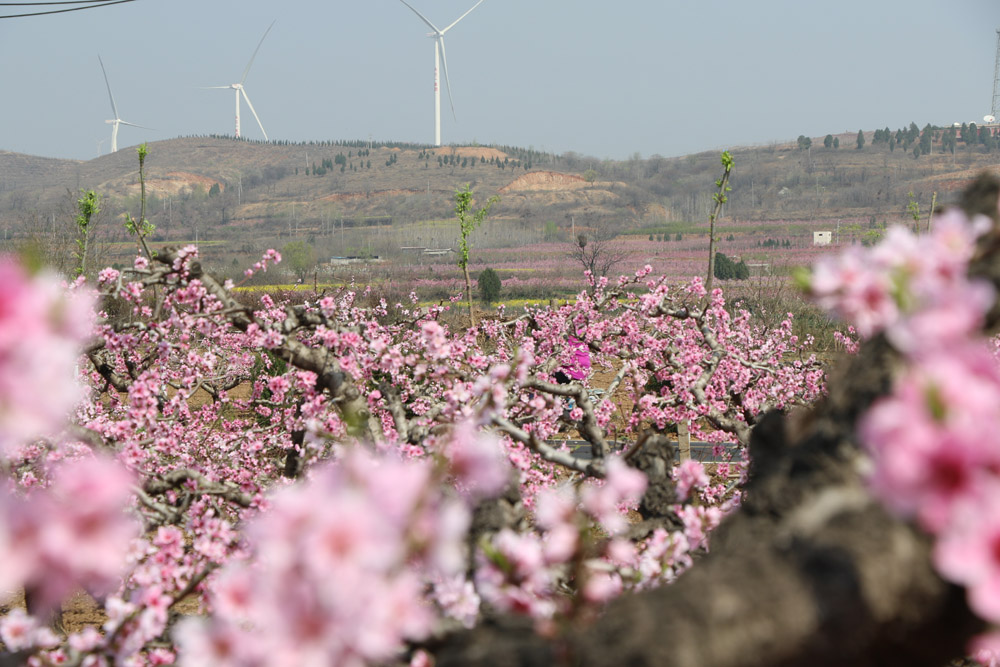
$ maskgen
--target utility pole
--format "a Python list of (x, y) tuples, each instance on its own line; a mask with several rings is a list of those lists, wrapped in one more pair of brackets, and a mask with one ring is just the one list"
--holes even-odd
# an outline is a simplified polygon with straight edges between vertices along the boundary
[(1000, 29), (997, 30), (997, 50), (995, 62), (995, 67), (993, 91), (991, 109), (991, 115), (996, 118), (1000, 109)]

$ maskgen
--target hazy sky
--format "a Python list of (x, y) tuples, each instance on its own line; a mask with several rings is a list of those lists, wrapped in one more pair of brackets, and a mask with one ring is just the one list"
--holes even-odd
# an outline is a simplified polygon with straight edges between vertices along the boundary
[[(508, 144), (611, 158), (658, 154), (665, 156), (855, 130), (980, 120), (990, 112), (1000, 10), (999, 0), (839, 0), (832, 2), (789, 0), (487, 0), (445, 36), (457, 121), (452, 117), (443, 91), (442, 143)], [(424, 24), (398, 0), (136, 0), (131, 3), (53, 16), (0, 20), (0, 150), (86, 160), (109, 150), (111, 109), (97, 57), (103, 58), (122, 120), (157, 128), (157, 132), (121, 127), (118, 148), (184, 135), (233, 134), (234, 91), (197, 88), (237, 82), (265, 29), (276, 20), (245, 82), (247, 91), (270, 137), (295, 141), (373, 138), (432, 143), (433, 139), (433, 43)], [(434, 23), (444, 28), (476, 0), (409, 0)], [(240, 118), (246, 138), (262, 137), (245, 105)], [(0, 14), (19, 13), (18, 8), (0, 7)]]

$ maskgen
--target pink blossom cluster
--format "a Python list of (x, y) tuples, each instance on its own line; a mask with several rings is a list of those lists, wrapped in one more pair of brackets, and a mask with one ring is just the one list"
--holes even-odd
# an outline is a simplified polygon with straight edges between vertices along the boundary
[(83, 394), (83, 388), (73, 377), (80, 346), (91, 332), (93, 299), (84, 289), (66, 290), (54, 275), (44, 273), (29, 275), (25, 269), (10, 259), (0, 257), (0, 349), (0, 455), (10, 456), (16, 447), (31, 439), (52, 434), (63, 426)]
[[(483, 545), (477, 561), (476, 586), (484, 600), (500, 611), (525, 614), (540, 620), (550, 619), (558, 612), (566, 613), (569, 600), (559, 594), (559, 581), (568, 575), (571, 561), (583, 557), (587, 540), (586, 527), (594, 521), (612, 537), (621, 536), (627, 525), (625, 510), (638, 501), (646, 487), (646, 476), (614, 457), (608, 461), (606, 479), (601, 484), (589, 483), (574, 492), (564, 487), (544, 490), (537, 499), (536, 520), (543, 533), (517, 533), (505, 528), (488, 543)], [(582, 580), (581, 594), (586, 602), (598, 603), (620, 594), (622, 587), (621, 576), (593, 561), (578, 573)], [(618, 563), (626, 563), (634, 558), (634, 550), (628, 540), (612, 539), (605, 547)]]
[[(15, 608), (0, 620), (0, 639), (8, 651), (17, 652), (39, 648), (53, 650), (60, 646), (61, 640), (52, 629), (43, 624), (20, 608)], [(64, 661), (66, 655), (60, 654)]]
[(272, 249), (268, 249), (262, 257), (262, 259), (255, 263), (252, 267), (245, 270), (244, 274), (247, 279), (259, 271), (262, 272), (266, 272), (269, 264), (277, 264), (281, 262), (281, 254), (276, 250)]
[(433, 629), (438, 613), (423, 595), (428, 582), (438, 581), (437, 598), (467, 623), (475, 613), (475, 594), (460, 582), (450, 587), (439, 582), (453, 581), (465, 568), (464, 541), (471, 515), (463, 502), (444, 493), (434, 467), (428, 462), (374, 456), (357, 447), (345, 450), (337, 463), (316, 471), (309, 483), (284, 489), (272, 498), (269, 511), (252, 522), (246, 530), (254, 552), (251, 560), (227, 565), (213, 586), (211, 620), (187, 619), (177, 630), (182, 665), (240, 665), (365, 664), (392, 658), (406, 641), (424, 637)]
[(466, 420), (456, 425), (442, 448), (448, 471), (459, 493), (470, 501), (474, 501), (499, 495), (512, 479), (510, 464), (497, 438), (478, 430), (472, 421)]
[(132, 492), (133, 476), (115, 462), (104, 458), (91, 457), (60, 465), (53, 471), (50, 485), (23, 495), (6, 485), (0, 497), (0, 591), (26, 590), (39, 612), (50, 612), (74, 587), (80, 587), (96, 595), (105, 595), (118, 586), (125, 571), (125, 558), (132, 542), (139, 534), (139, 525), (127, 511)]
[(842, 351), (848, 354), (856, 354), (860, 348), (861, 340), (856, 337), (857, 333), (856, 329), (852, 326), (848, 326), (847, 332), (834, 331), (833, 336), (835, 341)]
[[(874, 491), (889, 506), (905, 516), (915, 516), (926, 531), (935, 536), (934, 563), (943, 577), (966, 587), (971, 608), (984, 619), (1000, 627), (1000, 440), (997, 427), (1000, 422), (1000, 365), (982, 341), (970, 341), (910, 358), (909, 367), (900, 375), (891, 394), (875, 403), (859, 424), (859, 434), (871, 451), (876, 464), (871, 479)], [(1000, 633), (983, 639), (1000, 655)]]
[[(791, 313), (776, 327), (768, 329), (754, 323), (751, 313), (742, 309), (730, 315), (722, 291), (715, 289), (703, 308), (696, 310), (695, 303), (707, 295), (699, 278), (677, 288), (662, 280), (646, 282), (650, 291), (640, 297), (638, 309), (609, 324), (624, 328), (632, 334), (606, 345), (634, 368), (628, 390), (640, 410), (632, 415), (632, 429), (651, 421), (660, 429), (671, 423), (690, 422), (692, 437), (716, 442), (722, 439), (746, 443), (755, 416), (771, 409), (810, 402), (823, 393), (824, 371), (813, 353), (808, 352), (812, 339), (801, 340), (794, 333)], [(703, 428), (704, 424), (714, 422), (715, 428)]]
[(709, 486), (710, 480), (701, 462), (691, 459), (682, 462), (674, 468), (673, 475), (676, 485), (677, 494), (680, 500), (686, 500), (689, 496), (692, 490), (703, 489)]
[[(26, 498), (47, 496), (50, 465), (72, 452), (77, 459), (92, 447), (107, 449), (136, 476), (129, 497), (146, 530), (124, 557), (105, 557), (125, 579), (102, 603), (109, 620), (102, 630), (76, 633), (54, 648), (35, 617), (12, 615), (0, 630), (31, 644), (43, 660), (167, 664), (174, 648), (157, 646), (164, 636), (177, 636), (187, 664), (372, 663), (393, 659), (405, 642), (436, 630), (445, 618), (467, 627), (477, 623), (481, 603), (549, 617), (599, 606), (618, 593), (668, 582), (688, 565), (726, 509), (723, 492), (688, 465), (678, 478), (696, 500), (675, 509), (682, 529), (633, 543), (627, 539), (627, 512), (642, 492), (645, 478), (616, 459), (595, 461), (590, 473), (608, 479), (557, 492), (568, 452), (552, 440), (569, 425), (606, 449), (612, 433), (627, 437), (683, 419), (695, 419), (707, 439), (741, 439), (761, 409), (808, 400), (820, 390), (822, 377), (788, 322), (773, 330), (760, 329), (746, 313), (729, 314), (720, 292), (702, 309), (700, 282), (677, 288), (645, 268), (622, 280), (594, 280), (594, 290), (559, 308), (535, 308), (510, 323), (486, 319), (475, 329), (454, 332), (441, 318), (448, 308), (375, 302), (369, 291), (347, 288), (294, 304), (266, 294), (254, 308), (243, 307), (207, 275), (191, 275), (196, 251), (187, 247), (167, 263), (154, 258), (118, 272), (101, 272), (100, 288), (107, 297), (126, 299), (132, 311), (128, 319), (101, 318), (79, 367), (91, 388), (73, 419), (76, 443), (35, 443), (21, 448), (11, 475), (35, 489)], [(512, 478), (538, 521), (536, 532), (500, 532), (477, 558), (468, 552), (469, 507), (506, 489)], [(624, 367), (617, 383), (638, 407), (624, 433), (614, 427), (615, 400), (587, 393), (593, 376), (578, 378), (571, 397), (551, 390), (554, 370), (571, 361), (578, 346), (587, 346), (595, 372)], [(198, 596), (207, 601), (209, 616), (169, 635), (178, 602)]]
[(646, 489), (646, 477), (615, 457), (608, 461), (607, 479), (602, 483), (587, 482), (574, 488), (566, 484), (541, 490), (536, 498), (534, 513), (536, 531), (518, 533), (506, 528), (480, 547), (475, 575), (476, 587), (484, 602), (501, 611), (532, 616), (542, 632), (558, 617), (568, 618), (597, 609), (624, 592), (648, 589), (671, 581), (693, 564), (692, 555), (708, 549), (709, 536), (725, 515), (739, 505), (739, 496), (723, 501), (721, 489), (711, 487), (699, 463), (689, 463), (679, 475), (701, 490), (697, 504), (679, 503), (673, 509), (683, 527), (679, 531), (656, 530), (648, 537), (638, 541), (628, 540), (626, 515)]
[(994, 298), (992, 287), (983, 281), (969, 279), (965, 269), (975, 247), (975, 240), (988, 224), (988, 219), (982, 216), (970, 222), (960, 211), (954, 209), (935, 217), (930, 234), (918, 236), (903, 227), (891, 227), (882, 242), (870, 249), (852, 247), (840, 255), (821, 258), (815, 265), (808, 286), (819, 304), (851, 322), (864, 338), (884, 331), (900, 350), (910, 350), (930, 339), (944, 344), (960, 340), (980, 326), (983, 312)]
[(872, 407), (859, 425), (859, 433), (876, 458), (877, 467), (872, 477), (874, 488), (892, 508), (909, 515), (916, 515), (927, 530), (935, 533), (954, 528), (955, 513), (969, 497), (986, 497), (993, 486), (1000, 492), (1000, 446), (996, 426), (1000, 421), (1000, 364), (981, 346), (969, 344), (925, 355), (913, 360), (897, 381), (893, 392)]

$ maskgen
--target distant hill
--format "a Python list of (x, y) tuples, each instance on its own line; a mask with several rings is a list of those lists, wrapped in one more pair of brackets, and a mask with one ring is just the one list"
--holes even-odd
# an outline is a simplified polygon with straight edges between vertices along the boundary
[[(363, 142), (292, 144), (263, 144), (227, 138), (177, 138), (150, 144), (146, 167), (147, 216), (156, 226), (159, 241), (217, 241), (233, 252), (251, 253), (283, 236), (339, 234), (342, 247), (376, 244), (384, 253), (401, 246), (448, 246), (451, 234), (435, 234), (435, 221), (451, 219), (454, 190), (468, 183), (479, 196), (501, 195), (490, 219), (509, 230), (483, 242), (514, 246), (528, 239), (567, 238), (573, 230), (644, 233), (680, 221), (700, 221), (708, 217), (715, 180), (721, 171), (717, 152), (677, 157), (607, 161), (573, 154), (555, 155), (517, 147), (380, 145)], [(905, 220), (911, 196), (926, 209), (934, 192), (943, 203), (983, 168), (997, 168), (998, 156), (989, 143), (957, 142), (954, 153), (949, 152), (948, 128), (930, 129), (929, 154), (913, 155), (920, 138), (890, 146), (885, 132), (865, 133), (865, 148), (856, 149), (857, 132), (834, 135), (840, 148), (824, 147), (822, 137), (783, 144), (732, 149), (736, 161), (725, 217), (757, 222), (789, 219), (874, 218), (880, 221)], [(127, 211), (138, 216), (138, 162), (133, 147), (87, 161), (58, 160), (0, 151), (0, 225), (7, 240), (54, 232), (72, 221), (74, 201), (80, 189), (93, 189), (104, 196), (104, 217), (111, 224)], [(103, 226), (108, 243), (126, 241), (117, 223)], [(379, 234), (349, 239), (349, 234), (371, 226)]]

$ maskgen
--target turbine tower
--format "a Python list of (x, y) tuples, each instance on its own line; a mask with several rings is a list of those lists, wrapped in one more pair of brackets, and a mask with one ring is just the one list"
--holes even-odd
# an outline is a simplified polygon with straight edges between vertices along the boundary
[(997, 31), (997, 51), (995, 63), (995, 70), (991, 112), (990, 114), (994, 119), (998, 117), (998, 112), (1000, 112), (1000, 28)]
[(443, 29), (439, 29), (430, 21), (405, 0), (399, 0), (410, 9), (434, 31), (427, 35), (434, 39), (434, 88), (435, 110), (435, 135), (434, 146), (441, 146), (441, 118), (440, 109), (441, 103), (439, 65), (443, 64), (450, 105), (453, 115), (457, 119), (455, 112), (447, 66), (447, 61), (443, 35), (463, 19), (485, 0), (480, 0), (451, 24)]
[(102, 59), (98, 56), (104, 76), (114, 116), (114, 118), (104, 122), (112, 125), (111, 150), (112, 153), (117, 152), (117, 138), (120, 124), (144, 129), (152, 129), (125, 121), (120, 118)]
[(235, 89), (235, 137), (240, 138), (240, 96), (242, 95), (257, 122), (266, 141), (269, 141), (268, 137), (258, 116), (246, 92), (244, 85), (250, 69), (259, 50), (264, 40), (276, 21), (272, 21), (271, 25), (267, 29), (262, 37), (248, 63), (239, 82), (224, 86), (213, 86), (204, 88), (217, 89)]

